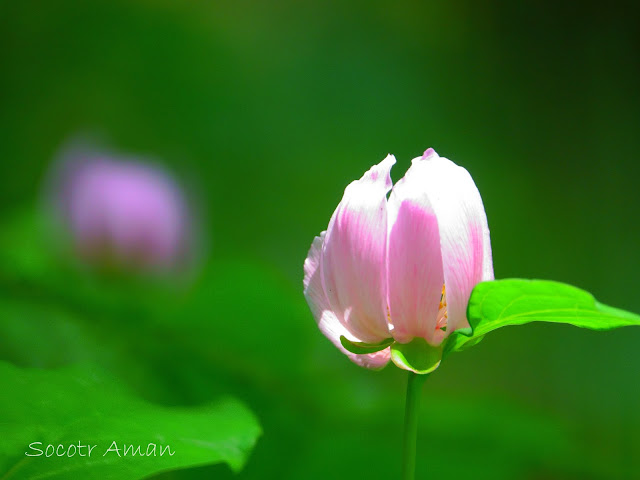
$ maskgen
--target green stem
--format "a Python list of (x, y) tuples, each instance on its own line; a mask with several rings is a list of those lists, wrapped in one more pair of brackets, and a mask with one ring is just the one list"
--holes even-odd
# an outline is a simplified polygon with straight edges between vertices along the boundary
[(418, 427), (418, 418), (421, 392), (423, 383), (428, 375), (420, 375), (410, 371), (408, 378), (406, 397), (405, 416), (403, 444), (403, 469), (402, 480), (414, 480), (415, 476), (416, 448), (416, 444)]

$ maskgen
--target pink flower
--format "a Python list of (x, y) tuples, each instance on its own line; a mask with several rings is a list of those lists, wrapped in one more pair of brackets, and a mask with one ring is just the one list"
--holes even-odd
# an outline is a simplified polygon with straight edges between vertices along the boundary
[(129, 269), (138, 269), (156, 271), (169, 270), (185, 262), (191, 239), (191, 222), (184, 195), (172, 177), (161, 169), (136, 159), (122, 158), (94, 151), (77, 150), (65, 153), (65, 158), (54, 179), (54, 198), (66, 227), (80, 256), (91, 263), (112, 264)]
[(480, 195), (469, 173), (430, 148), (421, 157), (415, 158), (405, 176), (393, 188), (389, 172), (396, 159), (391, 154), (346, 188), (342, 200), (333, 214), (326, 231), (314, 239), (304, 265), (304, 294), (321, 331), (344, 353), (357, 364), (370, 368), (382, 368), (390, 359), (389, 347), (371, 354), (354, 354), (344, 348), (340, 340), (341, 335), (351, 342), (378, 343), (387, 340), (405, 344), (416, 338), (424, 339), (430, 346), (439, 347), (454, 330), (470, 327), (466, 318), (466, 307), (472, 289), (478, 282), (494, 279), (488, 223)]

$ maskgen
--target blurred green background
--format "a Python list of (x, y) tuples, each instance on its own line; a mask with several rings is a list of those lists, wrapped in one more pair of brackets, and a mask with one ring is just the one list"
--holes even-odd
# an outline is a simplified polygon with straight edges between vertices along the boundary
[[(398, 478), (405, 374), (394, 367), (372, 373), (350, 363), (318, 331), (302, 295), (302, 264), (313, 237), (324, 229), (347, 184), (389, 153), (396, 154), (395, 181), (429, 145), (469, 170), (481, 191), (491, 228), (496, 277), (549, 278), (586, 288), (604, 303), (639, 312), (640, 168), (640, 41), (636, 3), (607, 9), (600, 4), (558, 4), (554, 2), (309, 2), (61, 0), (0, 2), (0, 359), (22, 366), (51, 367), (91, 361), (110, 371), (141, 397), (162, 405), (195, 405), (229, 393), (243, 400), (258, 416), (264, 432), (239, 479)], [(498, 331), (472, 350), (450, 357), (425, 385), (418, 450), (417, 478), (459, 479), (640, 479), (640, 331), (629, 328), (600, 334), (565, 326), (536, 324)], [(116, 150), (160, 158), (193, 192), (205, 232), (204, 253), (191, 279), (178, 285), (141, 278), (116, 278), (86, 271), (52, 249), (41, 219), (43, 183), (54, 157), (71, 137), (86, 131), (103, 133)], [(156, 479), (233, 478), (225, 465), (165, 473)]]

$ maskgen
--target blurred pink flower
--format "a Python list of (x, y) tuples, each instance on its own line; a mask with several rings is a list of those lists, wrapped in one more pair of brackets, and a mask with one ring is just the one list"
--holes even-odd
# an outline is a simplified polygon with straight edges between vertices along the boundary
[(186, 201), (182, 191), (172, 177), (161, 169), (137, 160), (124, 159), (98, 152), (77, 151), (68, 153), (55, 182), (54, 193), (63, 220), (72, 237), (76, 249), (80, 256), (91, 263), (113, 263), (120, 267), (158, 271), (171, 269), (183, 263), (188, 252), (191, 224)]
[(390, 360), (389, 348), (372, 354), (355, 355), (341, 346), (340, 335), (353, 342), (377, 343), (392, 337), (398, 343), (407, 343), (418, 336), (436, 348), (455, 330), (468, 327), (466, 308), (471, 291), (478, 282), (494, 279), (488, 224), (480, 195), (469, 173), (446, 158), (439, 157), (433, 149), (428, 149), (422, 157), (415, 158), (405, 176), (395, 185), (388, 199), (387, 194), (393, 188), (389, 172), (396, 159), (390, 155), (348, 186), (328, 225), (327, 231), (314, 239), (304, 266), (304, 294), (321, 331), (344, 353), (356, 363), (369, 368), (381, 368)]

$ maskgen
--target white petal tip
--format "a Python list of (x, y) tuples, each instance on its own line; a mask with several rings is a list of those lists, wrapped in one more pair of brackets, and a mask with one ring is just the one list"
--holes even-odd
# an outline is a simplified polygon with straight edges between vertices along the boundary
[(421, 159), (426, 160), (432, 159), (433, 158), (437, 158), (438, 156), (437, 152), (432, 148), (430, 147), (424, 152), (421, 158)]
[(379, 163), (371, 167), (363, 176), (360, 181), (371, 182), (371, 183), (384, 185), (386, 189), (391, 189), (392, 183), (390, 173), (392, 166), (397, 162), (393, 155), (389, 154), (386, 158)]
[(394, 155), (390, 154), (388, 154), (379, 164), (371, 168), (374, 169), (384, 172), (388, 175), (392, 166), (396, 164), (396, 159)]

